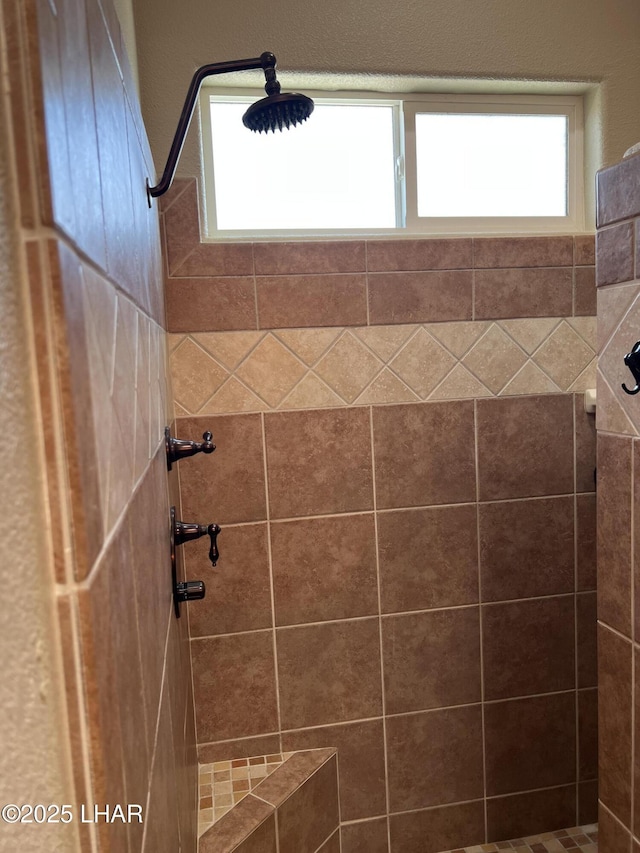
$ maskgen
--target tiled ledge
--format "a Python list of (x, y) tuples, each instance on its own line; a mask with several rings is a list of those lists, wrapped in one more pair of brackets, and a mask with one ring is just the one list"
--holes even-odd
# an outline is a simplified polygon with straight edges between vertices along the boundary
[[(200, 766), (200, 794), (199, 853), (248, 853), (259, 850), (263, 853), (276, 853), (276, 827), (280, 853), (320, 852), (330, 848), (329, 842), (339, 831), (339, 821), (336, 749), (326, 748), (229, 761)], [(215, 808), (216, 799), (221, 806)], [(229, 796), (233, 802), (227, 803)]]
[(580, 392), (596, 385), (596, 323), (594, 317), (542, 318), (342, 328), (284, 329), (272, 331), (220, 332), (170, 336), (171, 367), (177, 415), (232, 413), (398, 403), (543, 393)]

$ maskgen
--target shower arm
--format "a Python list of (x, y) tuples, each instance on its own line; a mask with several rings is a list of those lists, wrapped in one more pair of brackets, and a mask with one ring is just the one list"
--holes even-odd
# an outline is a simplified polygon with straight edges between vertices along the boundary
[(190, 124), (199, 91), (203, 80), (210, 76), (232, 72), (259, 69), (263, 69), (268, 79), (268, 70), (274, 71), (276, 64), (276, 58), (271, 52), (264, 52), (260, 57), (209, 64), (201, 67), (196, 71), (191, 81), (175, 134), (171, 146), (166, 165), (161, 179), (156, 186), (150, 187), (147, 179), (147, 195), (150, 208), (152, 198), (164, 194), (171, 186), (179, 158), (183, 147), (186, 134)]

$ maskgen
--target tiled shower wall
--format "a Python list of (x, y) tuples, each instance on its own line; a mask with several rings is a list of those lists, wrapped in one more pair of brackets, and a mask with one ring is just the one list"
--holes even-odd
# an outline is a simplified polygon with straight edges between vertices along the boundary
[(595, 383), (593, 237), (320, 242), (288, 244), (200, 244), (194, 181), (178, 182), (164, 208), (168, 270), (168, 319), (178, 433), (194, 440), (211, 428), (218, 448), (213, 455), (181, 464), (183, 520), (222, 524), (220, 563), (212, 572), (203, 543), (185, 545), (189, 575), (207, 581), (207, 598), (190, 606), (199, 756), (202, 762), (322, 746), (338, 747), (343, 853), (428, 853), (593, 821), (596, 813), (595, 517), (593, 416), (584, 413), (582, 391)]
[[(49, 513), (38, 534), (52, 536), (60, 636), (66, 681), (68, 729), (71, 737), (76, 806), (142, 805), (144, 823), (74, 823), (80, 850), (120, 853), (195, 851), (196, 757), (187, 620), (178, 623), (172, 616), (168, 532), (169, 487), (163, 455), (163, 432), (167, 411), (163, 286), (157, 211), (148, 207), (144, 180), (153, 167), (116, 15), (110, 0), (2, 0), (1, 13), (7, 58), (15, 168), (20, 188), (20, 235), (29, 283), (40, 398)], [(17, 802), (29, 801), (28, 791), (16, 792)]]
[(597, 256), (599, 365), (598, 376), (598, 586), (600, 709), (600, 845), (604, 853), (626, 853), (637, 846), (640, 835), (640, 766), (638, 652), (640, 637), (639, 575), (640, 567), (640, 398), (623, 393), (622, 382), (632, 389), (636, 384), (623, 360), (640, 336), (640, 158), (636, 155), (598, 174), (598, 215)]

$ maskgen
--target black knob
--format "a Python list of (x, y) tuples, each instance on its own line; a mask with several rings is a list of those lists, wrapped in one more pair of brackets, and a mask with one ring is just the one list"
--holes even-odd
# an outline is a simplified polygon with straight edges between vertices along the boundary
[(206, 590), (204, 582), (200, 581), (189, 581), (185, 583), (178, 583), (176, 586), (176, 599), (179, 601), (184, 601), (199, 600), (205, 598)]

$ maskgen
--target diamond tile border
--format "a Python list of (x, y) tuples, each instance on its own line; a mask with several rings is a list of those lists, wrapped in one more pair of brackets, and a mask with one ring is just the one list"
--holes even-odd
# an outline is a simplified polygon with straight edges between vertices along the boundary
[(583, 826), (507, 841), (456, 849), (449, 853), (499, 853), (505, 851), (513, 850), (519, 853), (564, 853), (564, 851), (574, 851), (574, 853), (597, 853), (598, 847), (598, 824), (592, 824)]
[(385, 326), (212, 333), (170, 336), (169, 343), (172, 380), (179, 411), (191, 415), (320, 408), (335, 406), (390, 404), (405, 401), (447, 400), (532, 393), (581, 392), (596, 385), (596, 318), (553, 318), (494, 321), (473, 321)]

